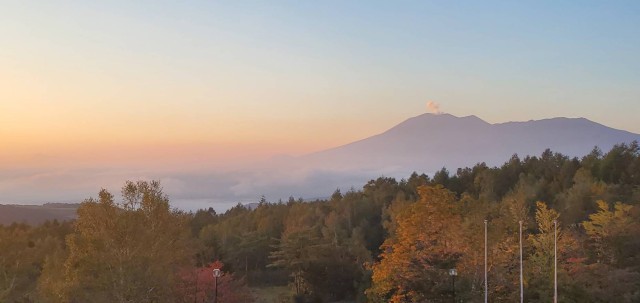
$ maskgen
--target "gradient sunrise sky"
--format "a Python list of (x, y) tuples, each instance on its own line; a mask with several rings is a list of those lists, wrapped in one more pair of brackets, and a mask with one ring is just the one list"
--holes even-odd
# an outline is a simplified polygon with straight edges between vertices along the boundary
[(476, 115), (490, 122), (517, 121), (561, 116), (584, 117), (612, 127), (640, 133), (640, 1), (184, 1), (153, 1), (0, 1), (0, 169), (40, 169), (44, 167), (153, 166), (161, 162), (167, 168), (245, 160), (281, 154), (296, 155), (336, 146), (379, 133), (407, 118), (426, 112), (428, 101), (438, 102), (443, 111), (459, 116)]

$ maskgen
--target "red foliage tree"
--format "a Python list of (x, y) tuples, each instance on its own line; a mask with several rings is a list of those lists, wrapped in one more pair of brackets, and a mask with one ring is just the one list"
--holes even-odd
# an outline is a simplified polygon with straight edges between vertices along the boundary
[[(179, 277), (182, 282), (177, 289), (182, 302), (187, 303), (199, 303), (212, 302), (216, 294), (216, 278), (214, 278), (214, 269), (222, 269), (224, 265), (221, 261), (216, 261), (205, 267), (184, 269), (179, 272)], [(217, 303), (248, 303), (254, 301), (247, 286), (243, 279), (236, 279), (233, 274), (223, 272), (221, 277), (217, 278)]]

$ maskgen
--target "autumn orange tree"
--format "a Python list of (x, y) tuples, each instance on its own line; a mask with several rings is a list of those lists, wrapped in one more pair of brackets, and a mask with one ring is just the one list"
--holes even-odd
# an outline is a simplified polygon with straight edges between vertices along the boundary
[[(457, 200), (454, 193), (440, 186), (430, 187), (426, 186), (419, 189), (420, 200), (416, 203), (410, 205), (396, 215), (396, 223), (395, 234), (386, 240), (382, 246), (381, 261), (373, 265), (373, 285), (368, 291), (370, 300), (376, 302), (412, 302), (441, 301), (452, 296), (449, 269), (456, 267), (465, 254), (466, 247), (463, 230), (461, 228), (462, 219), (457, 209)], [(464, 277), (464, 269), (458, 269), (460, 275)]]

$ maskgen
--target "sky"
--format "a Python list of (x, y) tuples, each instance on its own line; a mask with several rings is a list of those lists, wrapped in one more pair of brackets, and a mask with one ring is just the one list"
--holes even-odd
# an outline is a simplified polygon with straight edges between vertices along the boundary
[(460, 116), (475, 115), (491, 123), (558, 117), (584, 117), (612, 127), (640, 133), (640, 17), (639, 1), (39, 1), (0, 1), (0, 175), (0, 192), (43, 175), (54, 176), (62, 171), (125, 170), (194, 170), (245, 163), (278, 155), (300, 155), (337, 146), (379, 133), (406, 119), (428, 111), (427, 103), (439, 104), (441, 111)]

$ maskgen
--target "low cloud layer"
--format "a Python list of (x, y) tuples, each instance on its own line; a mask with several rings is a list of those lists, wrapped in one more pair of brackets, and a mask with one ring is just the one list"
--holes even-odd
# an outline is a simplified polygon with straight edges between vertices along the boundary
[(106, 188), (118, 198), (122, 184), (127, 180), (160, 180), (165, 191), (169, 196), (174, 207), (185, 210), (212, 207), (218, 211), (223, 211), (238, 203), (246, 203), (257, 202), (263, 194), (269, 201), (286, 200), (290, 197), (309, 199), (327, 197), (336, 189), (360, 188), (372, 177), (363, 172), (357, 173), (324, 170), (302, 169), (291, 172), (272, 167), (258, 170), (242, 170), (219, 172), (195, 172), (173, 173), (146, 171), (82, 170), (69, 170), (30, 172), (14, 172), (0, 177), (0, 204), (39, 204), (53, 202), (78, 203), (89, 197), (96, 197), (101, 188)]

